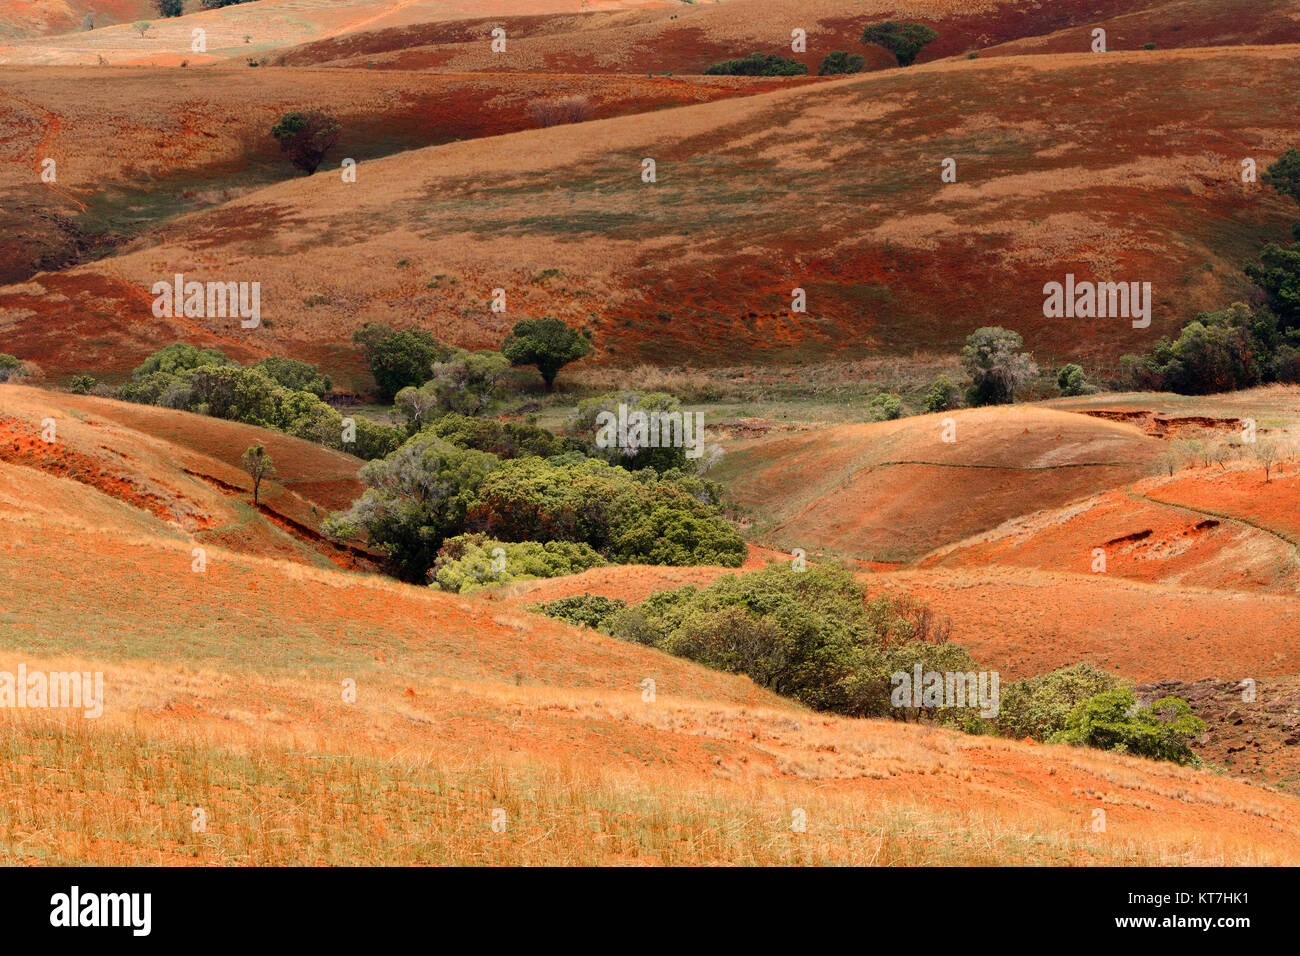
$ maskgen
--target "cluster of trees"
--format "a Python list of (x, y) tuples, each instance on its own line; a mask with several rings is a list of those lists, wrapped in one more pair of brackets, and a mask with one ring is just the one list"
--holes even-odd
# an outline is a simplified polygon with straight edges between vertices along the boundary
[(869, 25), (862, 34), (861, 42), (882, 46), (895, 55), (900, 67), (911, 66), (922, 49), (939, 36), (937, 32), (921, 23), (885, 21), (880, 23)]
[[(340, 541), (363, 536), (389, 555), (391, 571), (405, 580), (420, 581), (434, 568), (446, 541), (468, 533), (485, 535), (490, 544), (533, 542), (567, 542), (583, 544), (613, 563), (740, 565), (746, 553), (744, 542), (718, 511), (722, 490), (718, 484), (672, 470), (661, 474), (650, 467), (633, 472), (572, 451), (548, 458), (532, 456), (504, 459), (476, 448), (456, 446), (426, 427), (381, 461), (370, 461), (359, 473), (366, 490), (347, 512), (334, 514), (326, 521), (326, 532)], [(443, 561), (461, 559), (462, 543), (457, 543)]]
[(608, 563), (597, 551), (585, 543), (555, 540), (544, 542), (505, 542), (491, 539), (481, 534), (468, 534), (445, 539), (429, 577), (443, 590), (459, 593), (469, 593), (490, 586), (505, 584), (513, 581), (554, 577), (578, 573)]
[[(1239, 302), (1222, 311), (1203, 313), (1185, 325), (1175, 339), (1162, 338), (1149, 354), (1124, 356), (1122, 361), (1131, 383), (1138, 388), (1192, 394), (1206, 394), (1245, 388), (1268, 382), (1300, 383), (1300, 244), (1300, 222), (1292, 228), (1292, 242), (1286, 245), (1270, 242), (1262, 250), (1259, 261), (1247, 267), (1246, 273), (1263, 292), (1264, 303), (1255, 308)], [(1261, 178), (1273, 189), (1300, 202), (1300, 151), (1292, 148), (1271, 165)]]
[(710, 66), (703, 72), (707, 75), (727, 75), (765, 77), (807, 75), (809, 70), (805, 64), (797, 60), (764, 53), (756, 52), (742, 58), (718, 62)]
[(271, 356), (245, 368), (218, 351), (179, 342), (157, 351), (133, 371), (131, 380), (116, 390), (115, 396), (123, 400), (174, 408), (274, 429), (366, 458), (377, 458), (392, 452), (402, 441), (403, 431), (359, 417), (346, 424), (341, 414), (322, 400), (332, 384), (314, 365), (292, 359)]
[(870, 599), (848, 570), (817, 565), (804, 572), (776, 565), (741, 576), (728, 576), (703, 589), (692, 586), (657, 593), (636, 606), (586, 593), (533, 607), (541, 613), (682, 656), (717, 669), (746, 674), (757, 683), (820, 710), (861, 717), (924, 718), (977, 733), (1087, 746), (1186, 764), (1198, 763), (1190, 745), (1206, 727), (1182, 698), (1162, 698), (1143, 708), (1132, 689), (1114, 675), (1085, 663), (1012, 683), (1001, 690), (997, 715), (985, 719), (969, 708), (899, 708), (892, 704), (893, 674), (912, 670), (967, 673), (978, 670), (965, 650), (948, 642), (948, 627), (923, 604), (908, 597)]
[(614, 636), (657, 648), (714, 668), (747, 675), (758, 684), (820, 710), (861, 717), (903, 716), (891, 706), (892, 676), (897, 671), (911, 672), (918, 662), (926, 670), (967, 672), (976, 668), (965, 650), (948, 642), (947, 624), (934, 616), (926, 606), (907, 597), (869, 599), (849, 570), (820, 564), (799, 573), (784, 565), (774, 565), (760, 571), (727, 576), (702, 589), (694, 586), (659, 592), (632, 608), (606, 605), (602, 617), (591, 604), (571, 601), (542, 606), (542, 612), (570, 619), (597, 620), (598, 628)]

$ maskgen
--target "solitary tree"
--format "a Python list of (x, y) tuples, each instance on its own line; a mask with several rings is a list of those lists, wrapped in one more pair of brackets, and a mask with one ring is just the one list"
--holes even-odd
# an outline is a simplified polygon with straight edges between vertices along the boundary
[(501, 352), (513, 366), (536, 366), (543, 378), (547, 391), (551, 390), (557, 374), (563, 366), (590, 353), (589, 333), (581, 333), (555, 318), (545, 317), (534, 320), (524, 320), (516, 324), (502, 345)]
[(962, 366), (973, 381), (967, 396), (968, 404), (972, 406), (1013, 403), (1016, 388), (1026, 384), (1038, 375), (1038, 368), (1029, 353), (1019, 352), (1023, 342), (1022, 337), (1016, 332), (999, 327), (985, 327), (977, 330), (969, 336), (961, 355)]
[(256, 445), (249, 448), (242, 457), (242, 465), (253, 480), (254, 502), (255, 506), (259, 503), (260, 484), (264, 478), (274, 477), (276, 473), (272, 459), (265, 451), (264, 446)]
[(925, 25), (913, 22), (900, 23), (893, 21), (887, 21), (867, 26), (861, 38), (861, 42), (874, 44), (882, 46), (894, 53), (899, 65), (905, 67), (911, 65), (923, 47), (938, 37), (937, 32)]
[(294, 166), (305, 171), (309, 176), (315, 171), (323, 160), (326, 153), (337, 141), (341, 132), (341, 125), (331, 117), (319, 111), (287, 112), (270, 132), (279, 141), (282, 152), (286, 154)]
[(136, 30), (141, 35), (142, 39), (151, 27), (151, 22), (140, 20), (132, 23), (132, 28)]

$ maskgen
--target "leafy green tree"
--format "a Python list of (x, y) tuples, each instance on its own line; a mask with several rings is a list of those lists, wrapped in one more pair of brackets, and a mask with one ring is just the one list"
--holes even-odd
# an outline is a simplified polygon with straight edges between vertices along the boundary
[(860, 54), (843, 51), (833, 51), (824, 58), (818, 71), (818, 75), (822, 76), (860, 73), (865, 68), (865, 57)]
[(364, 328), (354, 333), (353, 341), (361, 347), (377, 385), (381, 399), (387, 402), (392, 401), (400, 390), (409, 386), (419, 386), (430, 379), (434, 363), (445, 360), (451, 353), (451, 349), (439, 342), (428, 332), (414, 328), (396, 332), (385, 326), (368, 323)]
[(1278, 316), (1280, 330), (1284, 332), (1300, 329), (1300, 245), (1281, 246), (1274, 243), (1268, 243), (1261, 252), (1260, 262), (1246, 266), (1246, 274), (1264, 290), (1269, 308)]
[(493, 454), (503, 459), (530, 457), (548, 458), (574, 452), (582, 452), (586, 446), (580, 440), (560, 437), (542, 427), (521, 423), (503, 422), (493, 419), (474, 417), (451, 413), (434, 420), (424, 428), (441, 439), (459, 447), (475, 449)]
[(159, 15), (165, 18), (173, 18), (181, 16), (183, 12), (183, 0), (155, 0), (155, 5), (158, 11)]
[(1211, 394), (1257, 385), (1262, 379), (1261, 361), (1267, 361), (1267, 349), (1259, 337), (1273, 334), (1267, 322), (1258, 326), (1251, 310), (1240, 302), (1229, 309), (1216, 313), (1203, 313), (1183, 327), (1177, 340), (1161, 338), (1149, 355), (1138, 358), (1125, 355), (1123, 362), (1137, 387), (1188, 394)]
[(329, 149), (335, 145), (341, 133), (341, 125), (333, 118), (320, 111), (310, 110), (303, 112), (295, 111), (287, 113), (272, 127), (271, 134), (279, 143), (282, 152), (287, 155), (293, 165), (311, 175), (320, 165)]
[(133, 371), (132, 376), (133, 380), (139, 380), (154, 372), (173, 374), (207, 365), (231, 365), (236, 364), (217, 349), (202, 349), (196, 346), (184, 343), (174, 343), (155, 352)]
[(1154, 701), (1150, 707), (1139, 707), (1133, 690), (1126, 688), (1116, 688), (1095, 695), (1077, 706), (1067, 718), (1065, 728), (1052, 736), (1051, 741), (1090, 746), (1109, 751), (1130, 753), (1154, 759), (1171, 761), (1183, 765), (1197, 765), (1199, 761), (1189, 744), (1205, 732), (1206, 724), (1193, 714), (1189, 704), (1181, 698), (1167, 697)]
[(499, 462), (491, 455), (450, 445), (427, 433), (419, 433), (383, 459), (367, 462), (358, 475), (367, 489), (348, 511), (331, 515), (324, 525), (326, 533), (337, 540), (350, 540), (363, 535), (388, 555), (391, 569), (405, 581), (422, 581), (433, 564), (444, 539), (464, 532), (466, 513), (480, 486)]
[(137, 31), (140, 35), (143, 38), (152, 25), (149, 21), (139, 20), (133, 22), (131, 25), (133, 29)]
[(263, 445), (259, 444), (248, 448), (241, 459), (243, 467), (249, 474), (253, 481), (254, 506), (259, 503), (259, 497), (260, 485), (264, 479), (275, 476), (276, 472), (272, 457), (267, 454)]
[(861, 42), (879, 45), (891, 51), (896, 57), (898, 64), (903, 67), (912, 65), (920, 51), (928, 44), (938, 37), (938, 33), (925, 25), (913, 22), (904, 22), (886, 21), (868, 26), (862, 34)]
[(1017, 389), (1037, 377), (1038, 369), (1030, 354), (1018, 351), (1024, 342), (1018, 333), (999, 327), (983, 327), (971, 334), (962, 350), (961, 361), (973, 384), (967, 393), (967, 403), (972, 406), (1012, 403)]
[(547, 392), (551, 390), (558, 372), (563, 366), (588, 354), (591, 348), (589, 333), (581, 333), (555, 318), (544, 317), (536, 320), (524, 320), (517, 323), (502, 345), (501, 352), (513, 366), (536, 366), (544, 381)]

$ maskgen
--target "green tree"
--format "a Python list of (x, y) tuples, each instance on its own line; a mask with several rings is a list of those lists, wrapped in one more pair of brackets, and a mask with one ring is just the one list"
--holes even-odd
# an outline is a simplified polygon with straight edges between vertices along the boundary
[(552, 390), (555, 378), (562, 367), (588, 354), (591, 349), (588, 333), (581, 333), (555, 318), (544, 317), (534, 320), (524, 320), (517, 323), (502, 345), (501, 352), (513, 366), (537, 366), (548, 391)]
[(133, 29), (137, 31), (140, 35), (143, 38), (152, 25), (149, 21), (138, 20), (133, 22), (131, 25)]
[(474, 352), (458, 349), (445, 359), (431, 364), (428, 381), (418, 387), (409, 386), (398, 392), (395, 398), (395, 407), (407, 418), (409, 430), (413, 433), (429, 420), (450, 413), (468, 416), (485, 415), (501, 394), (510, 363), (501, 353), (485, 350)]
[(306, 362), (286, 357), (266, 357), (252, 367), (261, 369), (271, 380), (288, 389), (312, 393), (322, 399), (330, 391), (332, 384), (329, 377), (322, 374), (316, 366)]
[(1276, 161), (1267, 168), (1261, 179), (1279, 193), (1290, 197), (1300, 203), (1300, 150), (1291, 147)]
[(341, 125), (333, 118), (320, 111), (310, 110), (303, 112), (295, 111), (287, 113), (272, 127), (271, 133), (279, 143), (282, 152), (287, 155), (293, 165), (311, 175), (320, 165), (329, 149), (333, 147), (341, 134)]
[(158, 11), (159, 15), (165, 18), (172, 18), (181, 16), (183, 12), (183, 0), (155, 0), (155, 5)]
[(899, 65), (905, 67), (911, 65), (923, 47), (938, 37), (938, 33), (925, 25), (913, 22), (904, 22), (886, 21), (868, 26), (862, 34), (861, 42), (882, 46), (894, 53)]
[(433, 363), (445, 360), (451, 353), (451, 349), (439, 342), (428, 332), (413, 328), (396, 332), (385, 326), (370, 323), (353, 334), (353, 341), (361, 347), (377, 385), (380, 397), (386, 402), (391, 402), (399, 391), (408, 386), (418, 386), (431, 379)]
[(1030, 354), (1018, 351), (1024, 342), (1018, 333), (999, 327), (983, 327), (971, 334), (962, 350), (961, 359), (964, 369), (973, 381), (967, 396), (968, 405), (975, 406), (1013, 403), (1016, 390), (1037, 376), (1038, 369)]
[(843, 51), (833, 51), (824, 58), (818, 71), (819, 76), (850, 74), (860, 73), (865, 68), (865, 57), (860, 54)]
[(254, 502), (255, 506), (259, 503), (259, 497), (260, 485), (264, 479), (275, 476), (276, 472), (271, 456), (266, 453), (264, 446), (259, 444), (249, 448), (242, 457), (242, 465), (249, 474), (253, 481)]

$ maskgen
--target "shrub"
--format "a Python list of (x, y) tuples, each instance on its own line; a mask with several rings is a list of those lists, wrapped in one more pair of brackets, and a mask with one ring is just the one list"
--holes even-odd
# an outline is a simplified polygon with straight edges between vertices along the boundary
[(90, 393), (97, 381), (92, 377), (88, 375), (80, 375), (74, 377), (70, 382), (67, 389), (74, 394), (86, 394)]
[(784, 76), (805, 75), (809, 72), (807, 66), (799, 61), (770, 54), (756, 52), (739, 59), (728, 60), (713, 64), (704, 71), (706, 75), (770, 76)]
[(926, 396), (924, 404), (924, 412), (931, 413), (951, 410), (960, 406), (960, 392), (956, 385), (945, 375), (941, 374), (931, 386)]
[(502, 345), (501, 352), (513, 366), (536, 366), (544, 381), (547, 392), (551, 390), (559, 370), (564, 366), (588, 354), (591, 348), (588, 332), (581, 333), (557, 319), (545, 317), (534, 320), (524, 320), (516, 324)]
[(368, 323), (354, 334), (353, 341), (361, 347), (377, 386), (382, 401), (391, 402), (400, 390), (409, 386), (419, 386), (431, 378), (433, 362), (445, 360), (451, 355), (451, 349), (436, 340), (430, 333), (414, 328), (397, 332), (383, 325)]
[(1014, 738), (1029, 737), (1039, 741), (1045, 741), (1064, 730), (1068, 716), (1078, 705), (1101, 692), (1116, 689), (1119, 685), (1119, 678), (1086, 662), (1008, 684), (1001, 692), (1000, 708), (995, 724), (1000, 734)]
[[(328, 150), (334, 146), (341, 133), (341, 126), (335, 119), (320, 111), (311, 110), (304, 112), (295, 111), (284, 114), (271, 130), (271, 135), (279, 142), (282, 153), (286, 154), (293, 165), (311, 175), (319, 166)], [(249, 65), (257, 65), (251, 59)]]
[(626, 602), (620, 599), (612, 599), (599, 595), (583, 594), (563, 598), (541, 605), (535, 605), (530, 609), (548, 616), (559, 619), (578, 626), (586, 626), (595, 629), (604, 629), (610, 619), (616, 614), (627, 607)]
[(1052, 736), (1051, 741), (1090, 746), (1109, 751), (1130, 753), (1154, 759), (1167, 760), (1184, 765), (1196, 765), (1200, 762), (1190, 747), (1190, 742), (1205, 732), (1206, 724), (1193, 714), (1187, 701), (1169, 696), (1155, 701), (1148, 707), (1139, 707), (1134, 692), (1126, 687), (1100, 692), (1078, 705), (1070, 714), (1063, 730)]
[(824, 58), (818, 71), (819, 76), (850, 74), (860, 73), (865, 67), (865, 57), (859, 54), (842, 51), (833, 51)]
[(646, 644), (718, 669), (745, 674), (759, 684), (815, 708), (853, 716), (905, 716), (891, 705), (892, 674), (921, 662), (923, 669), (968, 671), (972, 665), (964, 650), (945, 643), (924, 606), (914, 601), (879, 598), (868, 603), (863, 588), (847, 570), (819, 565), (799, 573), (782, 564), (758, 571), (725, 577), (702, 589), (691, 586), (657, 594), (608, 618), (605, 625), (614, 636)]
[(1013, 403), (1016, 389), (1031, 381), (1039, 372), (1029, 353), (1018, 352), (1024, 341), (1018, 333), (998, 327), (983, 327), (971, 334), (962, 350), (961, 359), (964, 369), (973, 381), (967, 395), (967, 404), (974, 406)]
[(874, 422), (899, 419), (902, 415), (903, 407), (901, 398), (896, 395), (883, 393), (873, 396), (870, 402), (870, 420)]
[(937, 32), (925, 25), (913, 22), (900, 23), (893, 21), (886, 21), (868, 26), (862, 34), (861, 42), (874, 44), (882, 46), (894, 53), (899, 65), (905, 67), (911, 65), (923, 47), (938, 37)]
[(595, 550), (580, 542), (551, 541), (547, 542), (500, 542), (478, 533), (447, 538), (442, 545), (430, 575), (436, 585), (443, 590), (459, 593), (469, 593), (489, 586), (503, 584), (513, 581), (556, 577), (576, 573), (608, 564)]
[(529, 103), (529, 111), (532, 118), (540, 127), (548, 127), (568, 123), (579, 123), (591, 119), (593, 111), (588, 97), (576, 95), (561, 98), (545, 100), (534, 100)]
[(1058, 373), (1057, 380), (1057, 385), (1062, 396), (1073, 396), (1094, 394), (1099, 390), (1087, 381), (1084, 371), (1079, 365), (1071, 363), (1061, 368)]

